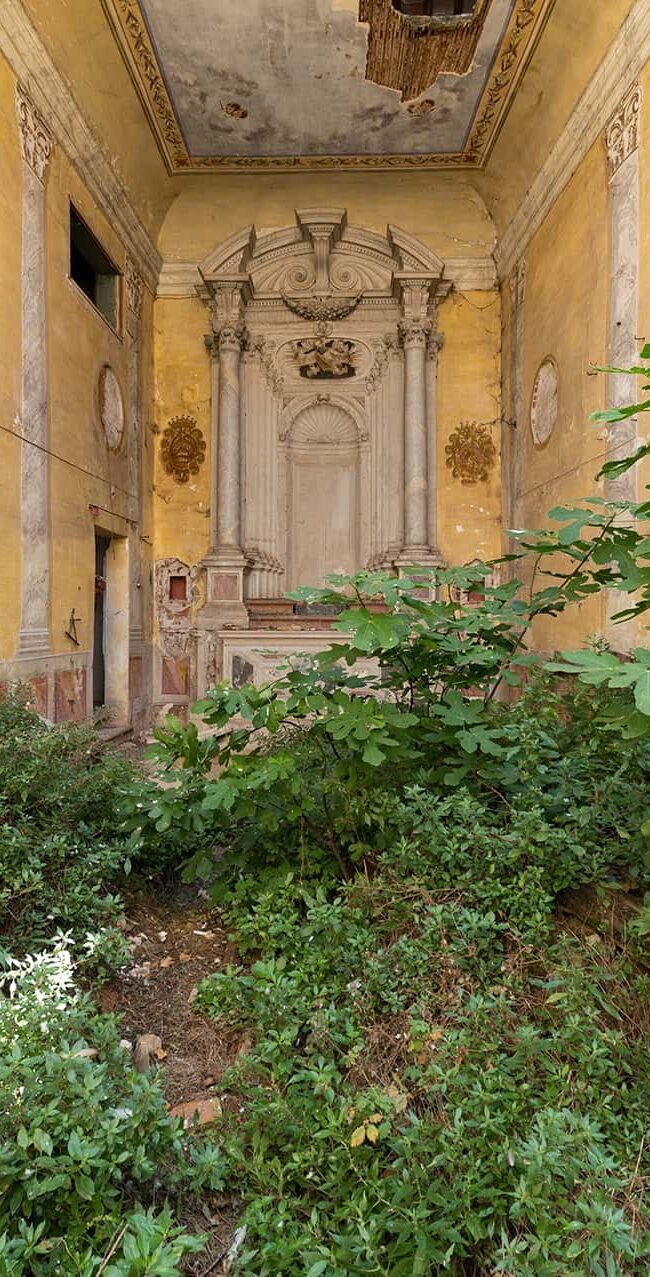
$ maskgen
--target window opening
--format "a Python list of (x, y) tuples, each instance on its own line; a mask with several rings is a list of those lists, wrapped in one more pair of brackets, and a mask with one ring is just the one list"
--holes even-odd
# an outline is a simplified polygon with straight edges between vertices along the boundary
[(70, 210), (70, 277), (102, 315), (113, 329), (117, 332), (119, 319), (119, 272), (72, 204)]
[(185, 601), (187, 598), (187, 577), (184, 575), (172, 575), (169, 579), (169, 593), (170, 599)]

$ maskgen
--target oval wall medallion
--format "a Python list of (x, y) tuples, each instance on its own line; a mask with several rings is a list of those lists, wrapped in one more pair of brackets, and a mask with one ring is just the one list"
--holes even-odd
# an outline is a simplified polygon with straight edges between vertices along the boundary
[(121, 390), (117, 379), (110, 365), (104, 365), (99, 375), (98, 390), (99, 416), (109, 449), (115, 450), (119, 448), (122, 438), (124, 427), (124, 408)]
[(163, 466), (166, 472), (179, 483), (183, 484), (189, 481), (190, 475), (197, 474), (205, 458), (206, 444), (203, 435), (194, 418), (188, 415), (183, 415), (172, 419), (163, 433), (161, 448), (161, 457)]
[(553, 432), (557, 421), (558, 411), (558, 378), (557, 367), (554, 360), (549, 357), (541, 364), (536, 377), (531, 401), (530, 422), (534, 442), (539, 446), (545, 445)]

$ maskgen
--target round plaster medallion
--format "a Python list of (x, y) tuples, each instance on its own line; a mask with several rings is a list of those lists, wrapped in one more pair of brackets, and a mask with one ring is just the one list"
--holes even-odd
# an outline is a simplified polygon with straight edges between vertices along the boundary
[(99, 412), (101, 422), (109, 448), (115, 450), (119, 447), (122, 437), (124, 426), (124, 408), (121, 390), (117, 379), (110, 365), (104, 365), (100, 373), (98, 387)]
[(557, 367), (553, 358), (547, 358), (540, 367), (535, 381), (531, 404), (530, 419), (531, 429), (534, 441), (539, 447), (547, 443), (556, 425), (558, 413), (558, 378)]

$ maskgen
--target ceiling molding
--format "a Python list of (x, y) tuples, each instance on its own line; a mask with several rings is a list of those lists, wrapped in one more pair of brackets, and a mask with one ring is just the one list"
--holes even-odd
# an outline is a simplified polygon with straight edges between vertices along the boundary
[(528, 245), (587, 154), (607, 126), (618, 104), (650, 58), (650, 6), (647, 0), (637, 0), (580, 100), (510, 223), (500, 237), (494, 254), (500, 278), (505, 279), (525, 252)]
[(125, 187), (116, 175), (113, 163), (88, 125), (67, 86), (28, 18), (19, 0), (3, 0), (0, 22), (0, 48), (19, 81), (26, 86), (55, 137), (77, 170), (88, 190), (109, 220), (140, 271), (150, 291), (155, 294), (162, 259), (153, 241), (131, 204)]
[(347, 170), (460, 170), (475, 169), (483, 167), (503, 125), (514, 95), (557, 0), (514, 0), (513, 9), (497, 50), (462, 151), (449, 153), (269, 156), (199, 156), (190, 154), (138, 0), (101, 0), (167, 168), (172, 175), (187, 173)]

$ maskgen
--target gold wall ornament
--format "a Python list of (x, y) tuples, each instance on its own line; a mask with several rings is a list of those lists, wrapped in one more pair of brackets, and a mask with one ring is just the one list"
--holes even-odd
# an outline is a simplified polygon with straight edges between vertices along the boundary
[(187, 483), (191, 475), (197, 474), (205, 458), (206, 444), (203, 435), (194, 418), (188, 415), (182, 415), (171, 419), (163, 433), (161, 447), (161, 458), (164, 469), (175, 481), (181, 484)]
[(497, 452), (488, 427), (479, 421), (467, 421), (459, 424), (452, 433), (446, 448), (446, 463), (454, 478), (460, 479), (463, 484), (470, 484), (487, 481), (496, 460)]

